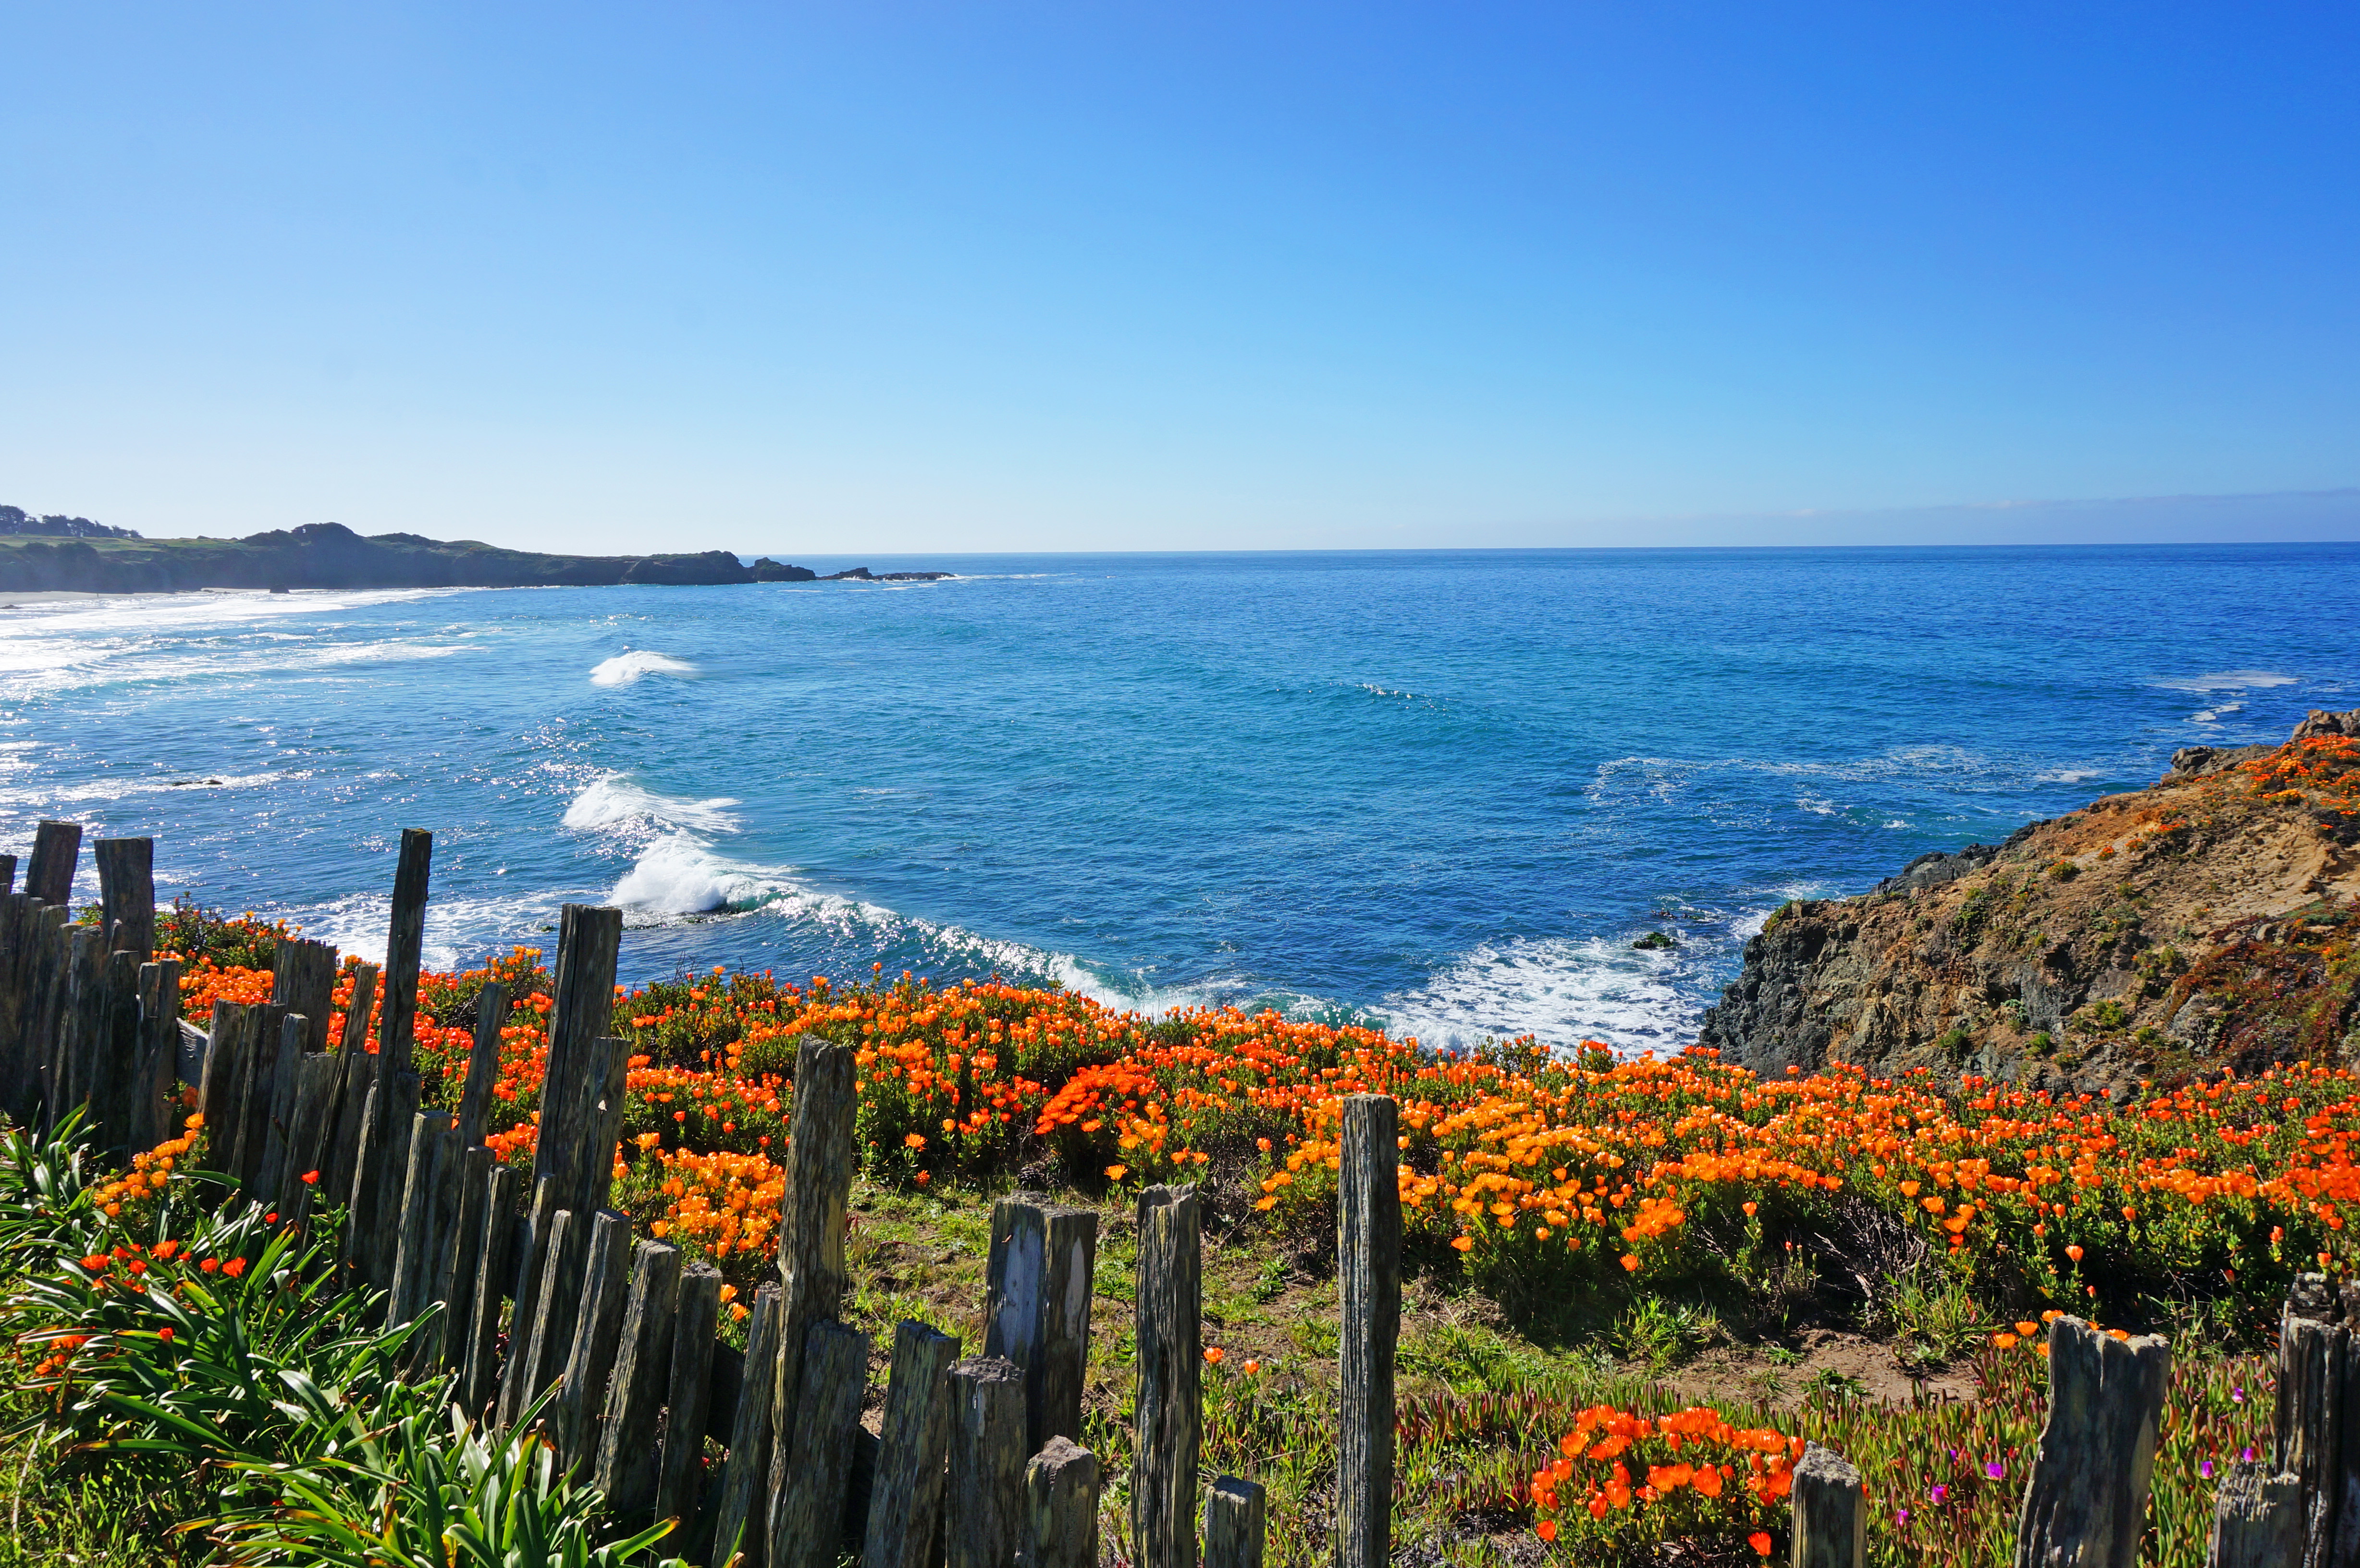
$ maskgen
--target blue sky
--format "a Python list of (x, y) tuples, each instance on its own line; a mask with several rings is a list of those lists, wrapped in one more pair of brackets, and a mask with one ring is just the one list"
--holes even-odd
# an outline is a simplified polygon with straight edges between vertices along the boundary
[[(1, 5), (0, 500), (166, 533), (235, 532), (319, 520), (556, 548), (861, 551), (2360, 535), (2360, 13), (2347, 6), (1551, 4), (1465, 5)], [(2306, 500), (2101, 509), (2003, 502), (2308, 494)]]

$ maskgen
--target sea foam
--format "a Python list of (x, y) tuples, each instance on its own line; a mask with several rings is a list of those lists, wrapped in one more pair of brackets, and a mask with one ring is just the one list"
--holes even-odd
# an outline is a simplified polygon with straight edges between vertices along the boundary
[(698, 671), (693, 663), (651, 650), (638, 649), (626, 652), (608, 659), (595, 667), (589, 678), (593, 685), (611, 688), (632, 684), (650, 675), (686, 677), (694, 675)]

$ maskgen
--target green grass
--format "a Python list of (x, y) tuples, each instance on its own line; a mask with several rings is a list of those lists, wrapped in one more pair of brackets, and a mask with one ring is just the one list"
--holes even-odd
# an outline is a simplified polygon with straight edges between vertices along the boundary
[(170, 1558), (169, 1530), (187, 1508), (177, 1487), (158, 1486), (154, 1477), (135, 1478), (104, 1475), (60, 1475), (52, 1467), (57, 1455), (40, 1452), (31, 1424), (38, 1412), (29, 1399), (19, 1395), (0, 1405), (5, 1432), (0, 1440), (0, 1568), (76, 1564), (82, 1568), (146, 1568)]

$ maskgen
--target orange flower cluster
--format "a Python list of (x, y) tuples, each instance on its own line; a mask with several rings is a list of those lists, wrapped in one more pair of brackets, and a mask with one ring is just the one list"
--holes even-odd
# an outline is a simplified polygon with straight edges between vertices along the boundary
[(2360, 739), (2341, 735), (2311, 736), (2289, 744), (2241, 767), (2240, 770), (2250, 781), (2253, 792), (2263, 799), (2303, 802), (2317, 808), (2347, 814), (2360, 813)]
[[(2360, 1208), (2360, 1075), (2306, 1064), (2153, 1093), (2125, 1107), (1918, 1073), (1881, 1081), (1848, 1066), (1768, 1082), (1700, 1051), (1665, 1060), (1616, 1060), (1600, 1048), (1557, 1057), (1525, 1040), (1466, 1054), (1437, 1054), (1375, 1030), (1220, 1007), (1147, 1018), (1061, 991), (985, 982), (796, 987), (763, 975), (715, 972), (617, 992), (615, 1028), (635, 1041), (623, 1130), (627, 1172), (658, 1153), (778, 1157), (783, 1149), (796, 1048), (808, 1036), (855, 1049), (862, 1155), (873, 1175), (906, 1181), (1002, 1174), (1046, 1157), (1085, 1180), (1186, 1180), (1223, 1150), (1248, 1165), (1263, 1209), (1333, 1203), (1342, 1097), (1362, 1091), (1392, 1094), (1400, 1105), (1399, 1190), (1409, 1234), (1459, 1249), (1473, 1266), (1664, 1279), (1721, 1266), (1714, 1260), (1823, 1220), (1833, 1202), (1864, 1200), (1913, 1227), (1967, 1276), (2001, 1269), (2083, 1312), (2100, 1289), (2135, 1290), (2155, 1271), (2220, 1279), (2258, 1298), (2322, 1252), (2342, 1259)], [(473, 985), (497, 975), (519, 996), (504, 1034), (489, 1141), (508, 1159), (530, 1158), (545, 1058), (550, 982), (535, 951), (519, 948), (480, 971), (422, 977), (419, 1057), (447, 1104), (464, 1083), (470, 1032), (430, 1021), (454, 1013)], [(719, 1209), (740, 1214), (727, 1175)]]
[(1560, 1457), (1531, 1476), (1529, 1493), (1543, 1540), (1556, 1540), (1559, 1512), (1579, 1511), (1598, 1522), (1619, 1511), (1673, 1503), (1685, 1490), (1694, 1511), (1718, 1524), (1743, 1522), (1790, 1492), (1793, 1465), (1802, 1453), (1804, 1440), (1770, 1430), (1736, 1428), (1710, 1407), (1696, 1407), (1652, 1419), (1601, 1404), (1578, 1411), (1574, 1427), (1558, 1441)]
[(201, 1139), (204, 1121), (202, 1114), (191, 1114), (186, 1119), (184, 1135), (132, 1156), (132, 1169), (121, 1176), (102, 1183), (93, 1191), (93, 1200), (108, 1216), (119, 1216), (124, 1204), (162, 1193), (169, 1182), (172, 1170), (189, 1157)]
[(209, 1018), (216, 1000), (241, 1006), (268, 1002), (274, 982), (273, 971), (238, 966), (222, 966), (202, 957), (191, 964), (184, 964), (180, 981), (183, 1018), (202, 1023)]
[(779, 1202), (786, 1193), (786, 1169), (763, 1155), (733, 1155), (726, 1150), (708, 1156), (687, 1150), (653, 1150), (656, 1191), (664, 1200), (662, 1218), (647, 1217), (647, 1226), (661, 1241), (691, 1242), (711, 1257), (725, 1258), (736, 1251), (763, 1257), (778, 1243), (770, 1238), (779, 1225)]

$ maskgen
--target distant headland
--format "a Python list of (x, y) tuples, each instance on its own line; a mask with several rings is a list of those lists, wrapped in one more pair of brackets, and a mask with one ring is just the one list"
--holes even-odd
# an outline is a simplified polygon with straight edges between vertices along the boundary
[(180, 592), (213, 588), (277, 590), (647, 584), (682, 585), (844, 581), (876, 583), (942, 580), (956, 574), (937, 572), (873, 573), (864, 567), (822, 576), (811, 569), (762, 558), (748, 565), (727, 550), (627, 556), (560, 555), (507, 549), (471, 540), (441, 541), (405, 532), (364, 537), (336, 523), (313, 524), (230, 539), (199, 538), (150, 540), (78, 517), (34, 517), (13, 506), (0, 506), (0, 593), (73, 592), (107, 593)]

